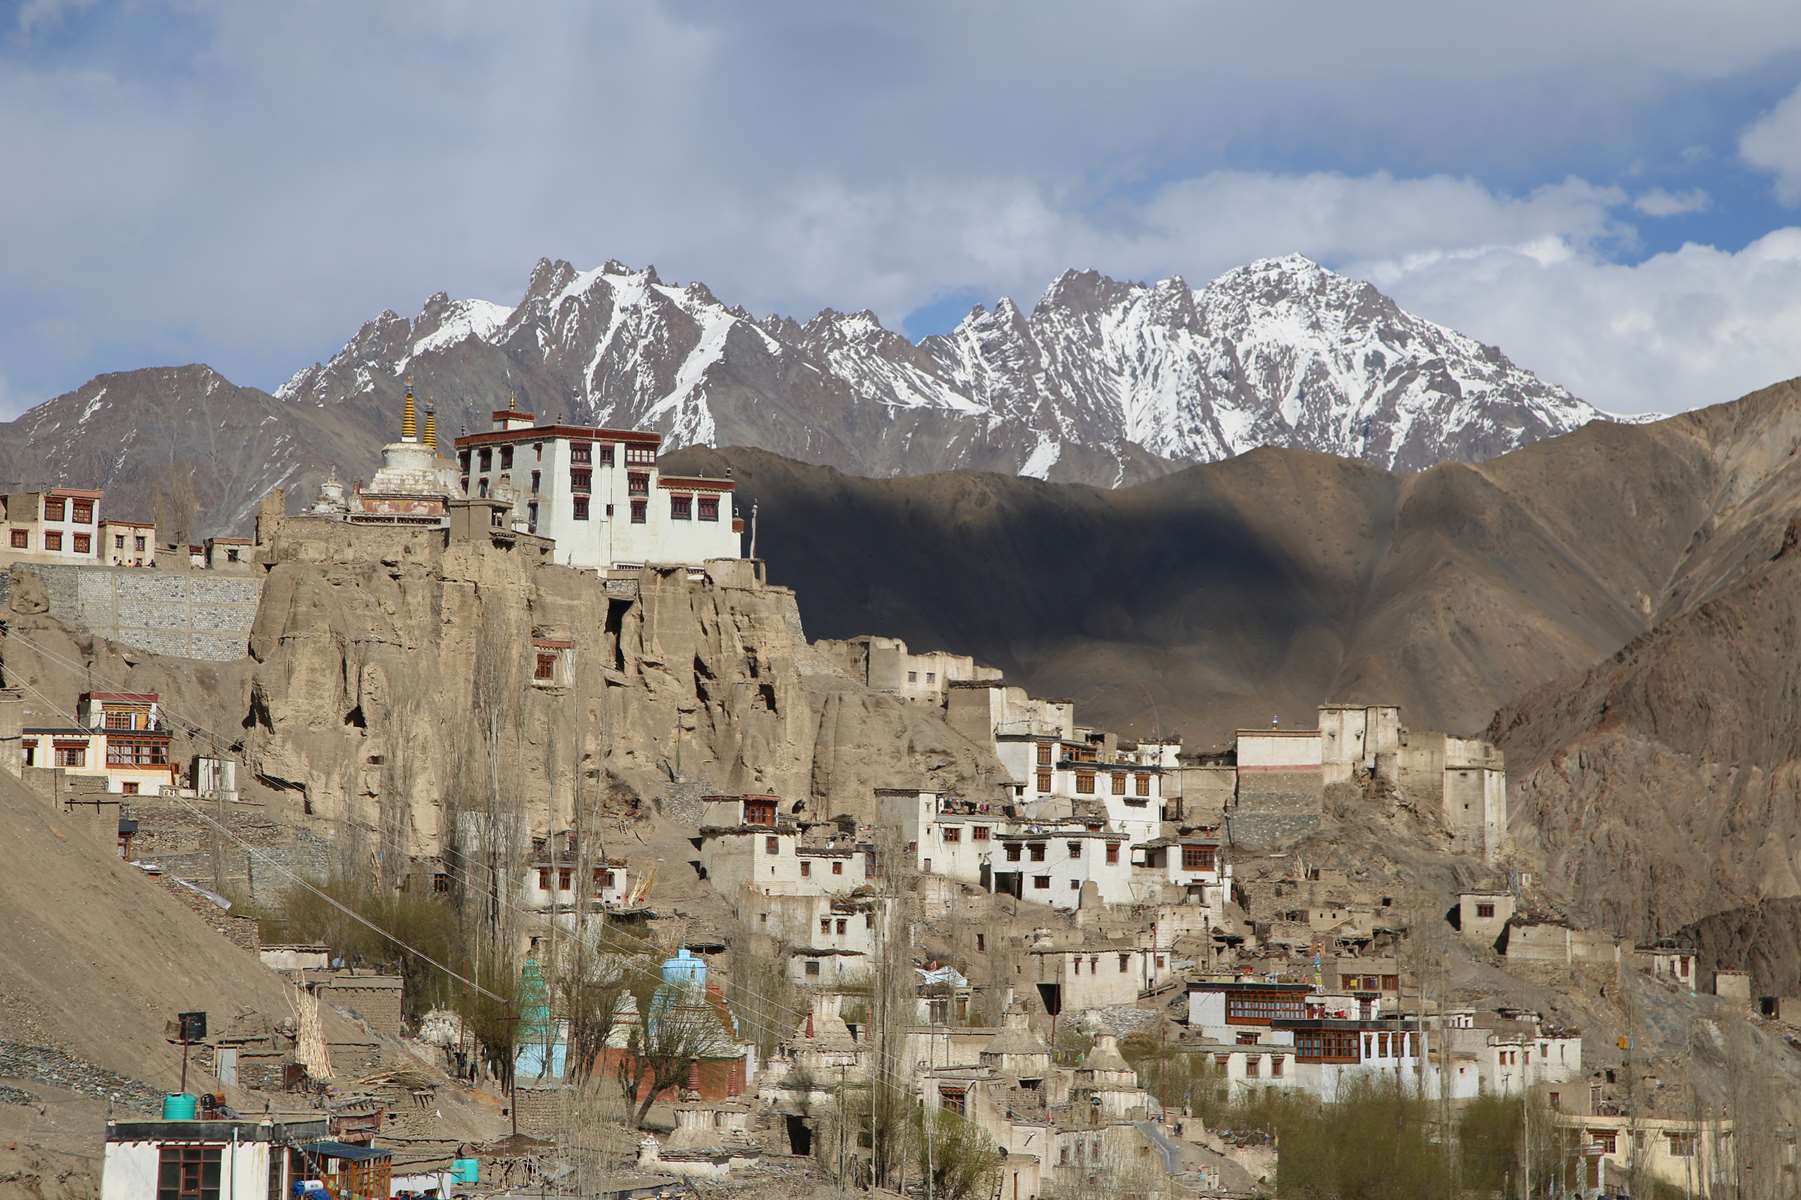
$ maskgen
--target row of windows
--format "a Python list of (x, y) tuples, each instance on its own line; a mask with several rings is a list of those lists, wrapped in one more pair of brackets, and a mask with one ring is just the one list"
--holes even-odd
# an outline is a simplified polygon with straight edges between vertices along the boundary
[(1184, 869), (1206, 871), (1215, 869), (1217, 858), (1217, 848), (1210, 845), (1191, 845), (1182, 845), (1182, 865)]
[(1250, 1021), (1263, 1022), (1279, 1019), (1302, 1019), (1305, 1015), (1305, 1007), (1301, 997), (1291, 993), (1241, 993), (1227, 993), (1226, 1002), (1226, 1018), (1229, 1023)]
[[(615, 872), (609, 869), (596, 867), (592, 871), (592, 881), (594, 888), (603, 890), (615, 887)], [(573, 886), (574, 868), (556, 868), (558, 891), (571, 891)], [(551, 868), (541, 867), (537, 870), (538, 889), (548, 891), (551, 887)]]
[(109, 739), (107, 745), (107, 766), (112, 767), (146, 767), (168, 765), (168, 743), (160, 741), (146, 742)]
[[(1119, 842), (1107, 842), (1105, 846), (1105, 863), (1116, 865), (1119, 861)], [(1046, 860), (1046, 845), (1042, 843), (1031, 843), (1028, 847), (1030, 854), (1030, 861), (1041, 862)], [(1006, 861), (1017, 862), (1021, 861), (1021, 843), (1008, 843), (1005, 848)], [(1067, 855), (1070, 860), (1079, 860), (1083, 855), (1081, 841), (1072, 841), (1067, 843)], [(987, 834), (985, 827), (978, 827), (983, 835)], [(984, 840), (983, 836), (978, 836), (977, 840)], [(956, 839), (947, 837), (948, 842)]]
[[(1118, 973), (1123, 974), (1128, 973), (1130, 969), (1130, 962), (1132, 955), (1128, 953), (1117, 953)], [(1094, 975), (1100, 974), (1100, 956), (1092, 955), (1088, 957), (1089, 974)], [(1072, 959), (1074, 968), (1073, 973), (1079, 977), (1082, 973), (1083, 959), (1079, 956)]]
[(90, 499), (74, 499), (65, 509), (65, 499), (61, 497), (46, 497), (43, 503), (43, 519), (47, 521), (65, 521), (65, 511), (69, 512), (67, 519), (77, 524), (94, 524), (94, 502)]
[(1355, 1032), (1339, 1030), (1302, 1030), (1295, 1033), (1296, 1059), (1303, 1061), (1334, 1060), (1359, 1061), (1359, 1038)]
[[(957, 844), (961, 842), (961, 828), (956, 826), (947, 826), (942, 829), (942, 841), (946, 844)], [(991, 827), (984, 825), (975, 825), (971, 827), (972, 833), (972, 842), (986, 842), (990, 840)]]
[[(70, 535), (71, 547), (74, 553), (89, 555), (92, 551), (92, 536), (83, 532)], [(60, 551), (64, 549), (64, 535), (61, 531), (48, 530), (43, 533), (43, 549), (50, 551)], [(12, 549), (30, 549), (30, 531), (16, 528), (10, 531), (10, 544)], [(137, 538), (138, 550), (144, 549), (144, 538)], [(123, 538), (118, 539), (122, 549)]]
[[(683, 495), (671, 496), (671, 518), (677, 520), (694, 520), (694, 497)], [(704, 522), (718, 522), (720, 514), (719, 498), (712, 496), (699, 497), (698, 519)], [(591, 513), (591, 497), (586, 494), (572, 495), (573, 520), (589, 521)], [(646, 524), (648, 500), (644, 497), (630, 500), (630, 524)], [(530, 531), (537, 532), (539, 504), (534, 500), (527, 504), (527, 524)], [(490, 493), (489, 480), (482, 478), (477, 480), (476, 495), (486, 499)], [(12, 533), (14, 548), (25, 548), (27, 543), (21, 540), (26, 531), (16, 530)], [(48, 533), (46, 537), (49, 549), (60, 549), (60, 534)], [(76, 549), (81, 552), (87, 552), (87, 535), (75, 535)], [(533, 472), (532, 493), (538, 492), (538, 473)], [(613, 507), (610, 503), (605, 510), (607, 517), (613, 516)], [(461, 483), (465, 490), (469, 490), (466, 477)]]
[[(594, 443), (574, 440), (571, 444), (571, 463), (588, 466), (597, 465), (610, 468), (615, 464), (614, 447), (611, 443), (600, 443), (597, 452)], [(657, 455), (654, 448), (627, 446), (625, 460), (628, 464), (641, 465), (654, 464)], [(475, 458), (483, 472), (492, 468), (494, 458), (494, 447), (482, 447)], [(515, 445), (508, 444), (499, 447), (499, 460), (502, 468), (510, 468), (514, 465)], [(467, 473), (471, 464), (471, 451), (464, 450), (459, 453), (460, 466)], [(542, 462), (543, 442), (534, 442), (532, 448), (534, 462)]]

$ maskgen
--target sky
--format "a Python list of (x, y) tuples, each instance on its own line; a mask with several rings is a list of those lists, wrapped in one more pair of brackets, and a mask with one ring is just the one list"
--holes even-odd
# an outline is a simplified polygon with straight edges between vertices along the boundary
[(1725, 400), (1801, 372), (1801, 11), (1767, 0), (1525, 0), (1486, 6), (1382, 0), (854, 3), (291, 3), (0, 0), (0, 416), (14, 414), (107, 371), (204, 360), (237, 382), (269, 389), (337, 348), (383, 307), (411, 315), (433, 291), (515, 303), (538, 257), (648, 265), (758, 313), (869, 309), (913, 337), (951, 328), (971, 306), (1008, 294), (1027, 306), (1067, 267), (1150, 281), (1178, 274), (1195, 286), (1254, 257), (1298, 252), (1374, 282), (1407, 308), (1499, 346), (1516, 361), (1613, 412), (1669, 412)]

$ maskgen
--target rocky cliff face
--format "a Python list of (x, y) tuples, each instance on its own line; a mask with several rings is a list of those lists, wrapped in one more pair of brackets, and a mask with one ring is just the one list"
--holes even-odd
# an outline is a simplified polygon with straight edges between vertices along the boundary
[[(865, 818), (876, 786), (934, 786), (973, 793), (995, 782), (999, 764), (932, 714), (838, 676), (806, 643), (791, 592), (743, 577), (694, 581), (683, 570), (647, 570), (627, 580), (606, 581), (567, 568), (529, 564), (489, 545), (442, 547), (423, 534), (404, 541), (382, 530), (390, 549), (372, 553), (339, 527), (292, 517), (282, 524), (250, 649), (255, 662), (245, 743), (246, 762), (259, 787), (287, 797), (301, 812), (348, 823), (391, 844), (435, 848), (451, 811), (497, 790), (503, 798), (548, 797), (551, 810), (528, 813), (534, 828), (570, 823), (576, 798), (660, 802), (681, 791), (774, 791), (817, 817), (851, 813)], [(565, 658), (555, 687), (533, 684), (535, 653), (546, 646)], [(410, 796), (401, 811), (377, 798)]]

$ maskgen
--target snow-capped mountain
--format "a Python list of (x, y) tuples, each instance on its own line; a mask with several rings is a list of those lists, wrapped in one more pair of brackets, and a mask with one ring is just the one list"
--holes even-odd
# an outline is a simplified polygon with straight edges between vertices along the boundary
[(490, 412), (512, 400), (542, 418), (661, 430), (670, 444), (748, 445), (874, 477), (972, 468), (1112, 486), (1267, 445), (1315, 449), (1408, 471), (1446, 460), (1481, 460), (1605, 415), (1466, 336), (1405, 312), (1373, 287), (1294, 256), (1253, 262), (1194, 290), (1178, 277), (1147, 285), (1066, 271), (1028, 312), (1009, 299), (975, 309), (950, 333), (912, 342), (868, 312), (823, 311), (804, 323), (726, 305), (701, 283), (679, 285), (613, 261), (588, 271), (541, 259), (516, 305), (432, 295), (411, 319), (388, 310), (364, 324), (335, 356), (299, 371), (273, 395), (233, 385), (206, 367), (162, 368), (102, 376), (21, 416), (0, 439), (0, 469), (15, 482), (79, 478), (107, 487), (124, 507), (141, 506), (174, 461), (195, 463), (208, 520), (201, 532), (242, 527), (264, 490), (281, 485), (305, 497), (327, 471), (365, 479), (396, 428), (406, 382), (436, 409), (441, 435), (488, 428)]
[(299, 371), (277, 394), (291, 402), (390, 406), (410, 373), (456, 423), (483, 428), (485, 412), (511, 395), (541, 416), (661, 430), (672, 444), (747, 444), (875, 475), (974, 467), (1114, 485), (1181, 462), (1219, 459), (1262, 445), (1307, 448), (1412, 471), (1445, 460), (1477, 460), (1573, 428), (1605, 414), (1513, 364), (1499, 350), (1404, 311), (1372, 286), (1294, 256), (1255, 261), (1194, 290), (1178, 277), (1143, 285), (1072, 271), (1057, 279), (1029, 312), (1007, 299), (973, 310), (953, 332), (913, 343), (867, 313), (822, 312), (804, 324), (725, 305), (702, 284), (675, 285), (612, 261), (593, 271), (541, 260), (516, 307), (435, 295), (411, 322), (387, 312), (370, 322), (329, 362)]

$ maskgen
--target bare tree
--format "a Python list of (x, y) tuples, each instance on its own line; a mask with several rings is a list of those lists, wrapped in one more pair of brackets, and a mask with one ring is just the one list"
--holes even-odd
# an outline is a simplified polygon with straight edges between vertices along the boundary
[(627, 1047), (617, 1072), (622, 1091), (635, 1106), (631, 1126), (640, 1129), (651, 1107), (662, 1094), (686, 1082), (693, 1064), (701, 1058), (721, 1056), (733, 1049), (721, 1014), (704, 991), (694, 987), (661, 981), (655, 958), (627, 965), (626, 974), (633, 1003)]

